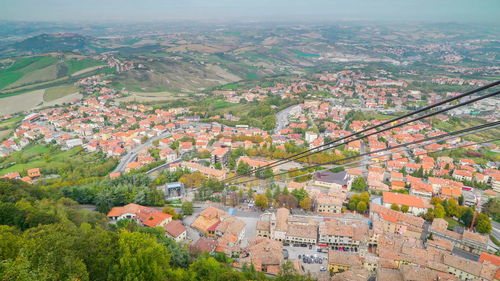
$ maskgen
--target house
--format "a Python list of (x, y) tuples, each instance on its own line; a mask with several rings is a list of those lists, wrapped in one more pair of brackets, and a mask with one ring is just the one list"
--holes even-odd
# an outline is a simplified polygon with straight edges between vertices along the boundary
[(131, 171), (132, 170), (140, 168), (142, 166), (140, 162), (132, 162), (128, 163), (125, 167), (125, 172), (127, 173)]
[(330, 272), (336, 273), (345, 271), (352, 267), (362, 266), (360, 255), (348, 253), (347, 252), (335, 251), (330, 249), (328, 252), (328, 267)]
[(221, 147), (214, 149), (211, 153), (211, 163), (212, 165), (219, 164), (223, 167), (227, 166), (229, 157), (229, 148)]
[(167, 162), (172, 162), (176, 160), (177, 158), (177, 154), (175, 150), (168, 148), (162, 150), (160, 150), (159, 155), (159, 156), (161, 160), (165, 160)]
[(177, 242), (181, 242), (187, 238), (187, 229), (182, 223), (180, 220), (174, 220), (164, 226), (165, 232), (167, 236), (167, 237), (171, 237), (173, 239)]
[(319, 171), (314, 174), (313, 184), (321, 187), (332, 188), (351, 190), (350, 189), (353, 179), (349, 174), (345, 171), (334, 173), (326, 171)]
[(328, 245), (332, 247), (339, 248), (343, 248), (346, 250), (357, 250), (360, 246), (364, 237), (368, 235), (368, 225), (361, 222), (351, 221), (329, 220), (330, 221), (321, 222), (319, 225), (319, 243)]
[(194, 228), (208, 236), (215, 236), (215, 230), (218, 224), (224, 219), (230, 216), (228, 213), (217, 208), (210, 206), (203, 210), (196, 219), (191, 225)]
[(316, 212), (320, 213), (333, 214), (340, 214), (342, 209), (342, 200), (334, 197), (328, 196), (316, 196), (315, 199), (315, 208)]
[(145, 226), (154, 227), (160, 226), (162, 227), (166, 225), (172, 221), (172, 215), (164, 213), (160, 211), (153, 208), (143, 206), (136, 204), (132, 203), (121, 207), (114, 207), (108, 212), (107, 217), (115, 222), (122, 219), (131, 219), (136, 221), (136, 222)]
[(213, 239), (202, 237), (200, 237), (195, 243), (190, 245), (190, 252), (195, 253), (203, 253), (205, 252), (210, 253), (214, 252), (215, 249), (217, 244), (217, 241)]
[(40, 177), (41, 175), (40, 169), (38, 168), (35, 168), (27, 170), (27, 173), (28, 177), (33, 178)]
[(288, 226), (285, 236), (285, 241), (290, 243), (311, 244), (313, 245), (317, 243), (318, 229), (316, 225), (308, 224), (300, 224), (292, 224)]
[(384, 206), (390, 208), (392, 204), (400, 206), (404, 206), (405, 205), (409, 207), (409, 212), (415, 215), (419, 215), (419, 214), (427, 212), (427, 209), (431, 208), (430, 202), (423, 198), (412, 195), (395, 193), (391, 192), (383, 192), (382, 202)]
[(264, 272), (268, 274), (276, 275), (280, 273), (281, 266), (285, 261), (283, 254), (283, 247), (281, 243), (264, 237), (258, 237), (249, 239), (247, 248), (242, 249), (239, 261), (234, 265), (237, 267), (241, 267), (245, 264), (252, 264), (256, 270)]
[(487, 235), (483, 235), (464, 230), (462, 234), (452, 231), (448, 230), (448, 222), (441, 218), (437, 218), (433, 220), (433, 221), (428, 231), (434, 235), (432, 236), (442, 239), (451, 241), (455, 245), (453, 246), (469, 252), (477, 254), (488, 251), (488, 242), (489, 240)]

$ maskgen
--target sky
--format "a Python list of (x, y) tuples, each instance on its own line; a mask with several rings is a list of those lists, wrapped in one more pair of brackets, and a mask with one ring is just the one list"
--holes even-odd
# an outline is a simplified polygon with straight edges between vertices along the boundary
[(429, 22), (500, 23), (500, 0), (342, 0), (188, 0), (0, 0), (0, 20), (29, 21), (118, 22), (122, 21), (133, 22), (170, 21), (186, 20), (215, 21), (294, 21), (300, 22), (315, 21), (396, 21)]

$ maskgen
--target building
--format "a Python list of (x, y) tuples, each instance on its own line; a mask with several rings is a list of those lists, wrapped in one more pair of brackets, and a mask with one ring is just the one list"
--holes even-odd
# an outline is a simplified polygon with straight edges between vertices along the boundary
[(365, 246), (367, 242), (365, 238), (368, 236), (368, 225), (361, 222), (355, 221), (356, 222), (351, 221), (329, 220), (330, 221), (321, 222), (319, 225), (319, 243), (328, 245), (335, 249), (344, 248), (349, 251), (353, 250), (357, 251), (364, 242)]
[(342, 200), (340, 199), (329, 196), (318, 196), (316, 197), (315, 198), (315, 208), (316, 212), (320, 213), (331, 214), (340, 214), (342, 211)]
[(339, 251), (335, 251), (330, 249), (328, 253), (328, 265), (329, 271), (334, 273), (343, 272), (353, 267), (361, 267), (362, 263), (359, 255)]
[(317, 186), (328, 188), (333, 188), (350, 190), (353, 179), (349, 174), (345, 171), (334, 173), (326, 171), (319, 171), (314, 174), (313, 184)]
[(256, 270), (264, 272), (269, 274), (276, 275), (280, 273), (280, 267), (285, 261), (283, 254), (283, 248), (281, 244), (277, 241), (272, 240), (268, 238), (260, 237), (249, 239), (247, 247), (243, 249), (239, 260), (235, 266), (240, 267), (244, 264), (252, 264)]
[(452, 231), (448, 230), (448, 222), (440, 218), (435, 218), (428, 231), (434, 235), (432, 236), (451, 241), (454, 245), (454, 247), (477, 254), (488, 251), (488, 236), (479, 234), (464, 230), (462, 234)]
[(152, 227), (156, 227), (158, 226), (163, 227), (172, 221), (172, 215), (164, 213), (156, 209), (139, 205), (132, 203), (121, 207), (113, 207), (107, 215), (108, 218), (115, 222), (122, 219), (131, 219), (142, 225)]
[(229, 157), (229, 152), (230, 152), (229, 148), (222, 147), (218, 147), (220, 148), (217, 148), (211, 152), (211, 163), (212, 165), (219, 164), (223, 167), (227, 166)]
[(174, 220), (164, 226), (165, 232), (167, 236), (173, 239), (177, 242), (181, 242), (187, 238), (187, 230), (180, 220)]
[(221, 221), (230, 216), (227, 212), (221, 210), (211, 206), (203, 210), (196, 219), (191, 225), (194, 228), (208, 236), (215, 236), (215, 230), (217, 226)]
[(165, 195), (165, 199), (168, 200), (174, 200), (182, 198), (183, 195), (184, 197), (185, 191), (184, 184), (181, 182), (171, 182), (173, 183), (168, 183), (164, 185), (157, 187), (157, 189), (162, 190)]
[(382, 200), (384, 206), (390, 208), (394, 204), (400, 206), (409, 206), (409, 212), (415, 215), (419, 215), (419, 214), (427, 212), (427, 209), (432, 208), (429, 201), (420, 197), (415, 196), (406, 194), (402, 194), (390, 192), (383, 192), (383, 196)]
[(285, 235), (285, 241), (290, 243), (307, 244), (313, 245), (317, 243), (318, 233), (318, 229), (316, 225), (290, 224), (289, 223), (287, 231)]

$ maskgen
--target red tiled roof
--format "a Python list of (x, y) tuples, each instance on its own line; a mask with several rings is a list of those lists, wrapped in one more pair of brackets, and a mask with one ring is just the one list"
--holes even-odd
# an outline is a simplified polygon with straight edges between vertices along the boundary
[(187, 230), (185, 226), (184, 226), (180, 220), (173, 220), (164, 227), (166, 232), (170, 234), (171, 236), (176, 237), (177, 237)]

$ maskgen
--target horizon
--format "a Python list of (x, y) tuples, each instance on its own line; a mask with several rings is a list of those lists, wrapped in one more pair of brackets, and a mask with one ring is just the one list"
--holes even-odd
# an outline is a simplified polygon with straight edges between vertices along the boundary
[[(38, 1), (32, 0), (4, 0), (4, 9), (0, 10), (0, 21), (15, 22), (57, 22), (80, 23), (152, 23), (181, 21), (208, 22), (239, 22), (244, 23), (261, 22), (289, 22), (293, 21), (298, 23), (365, 22), (397, 23), (401, 22), (422, 23), (437, 23), (444, 22), (486, 24), (490, 23), (500, 23), (500, 19), (497, 15), (500, 10), (500, 1), (492, 0), (484, 0), (479, 3), (465, 0), (448, 0), (434, 1), (430, 0), (410, 1), (384, 0), (373, 1), (367, 0), (356, 0), (347, 2), (338, 0), (312, 0), (307, 3), (300, 1), (275, 0), (270, 3), (260, 0), (249, 1), (245, 0), (236, 1), (222, 0), (216, 0), (208, 2), (201, 0), (191, 0), (178, 3), (173, 1), (149, 0), (138, 2), (131, 0), (108, 0), (104, 2), (96, 0), (88, 0), (69, 3), (62, 0), (46, 0), (40, 7)], [(28, 11), (25, 7), (37, 7)]]

